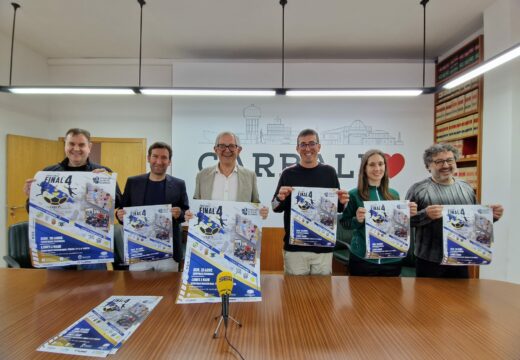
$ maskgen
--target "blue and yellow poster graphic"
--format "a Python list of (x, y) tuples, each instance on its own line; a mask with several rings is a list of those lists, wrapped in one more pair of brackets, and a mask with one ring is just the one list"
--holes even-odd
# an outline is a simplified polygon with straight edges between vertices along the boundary
[(480, 205), (443, 205), (443, 257), (442, 264), (449, 265), (485, 265), (491, 263), (492, 259), (492, 246), (494, 237), (493, 232), (493, 218), (492, 209), (488, 207)]
[(291, 245), (311, 246), (334, 247), (336, 242), (337, 220), (337, 209), (338, 197), (336, 191), (338, 189), (316, 188), (293, 187), (291, 201), (290, 236), (289, 241)]
[(105, 357), (116, 352), (133, 333), (161, 300), (161, 296), (111, 296), (66, 329), (40, 346), (37, 351), (65, 354), (80, 355), (98, 357)]
[(84, 172), (42, 172), (37, 173), (31, 189), (29, 204), (29, 237), (33, 266), (38, 267), (46, 267), (83, 264), (105, 263), (113, 261), (113, 233), (115, 198), (116, 174)]
[(366, 210), (365, 225), (365, 233), (366, 249), (365, 258), (370, 259), (397, 258), (405, 258), (410, 245), (410, 214), (408, 201), (402, 201), (365, 201), (364, 206)]
[(227, 271), (231, 272), (233, 276), (233, 289), (229, 301), (261, 301), (260, 270), (260, 258), (262, 231), (262, 220), (259, 213), (260, 205), (251, 203), (224, 201), (205, 201), (197, 200), (192, 202), (191, 208), (196, 216), (190, 222), (183, 276), (177, 303), (198, 303), (217, 302), (221, 301), (216, 284), (216, 279), (219, 273)]
[(144, 261), (152, 261), (173, 258), (172, 223), (171, 204), (166, 205), (161, 205), (130, 207), (125, 208), (125, 215), (123, 220), (124, 244), (124, 260), (125, 264), (133, 264)]

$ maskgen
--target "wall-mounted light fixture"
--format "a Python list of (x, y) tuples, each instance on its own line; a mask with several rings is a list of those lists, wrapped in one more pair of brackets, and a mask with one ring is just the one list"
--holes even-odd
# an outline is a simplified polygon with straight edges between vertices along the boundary
[(139, 90), (140, 94), (151, 95), (180, 96), (274, 96), (278, 93), (273, 89), (224, 89), (208, 88), (206, 89), (200, 88), (141, 88)]
[[(43, 86), (39, 87), (33, 86), (12, 86), (4, 88), (9, 92), (15, 94), (36, 94), (59, 95), (65, 94), (84, 95), (131, 95), (136, 93), (134, 89), (125, 87), (86, 87), (54, 86)], [(2, 91), (4, 87), (0, 87), (0, 91)]]
[(442, 87), (446, 89), (451, 89), (469, 81), (487, 72), (512, 60), (520, 56), (520, 42), (489, 59), (481, 63), (477, 66), (469, 70), (450, 81)]
[(282, 8), (282, 57), (281, 61), (282, 65), (281, 80), (283, 94), (287, 96), (296, 97), (402, 97), (417, 96), (426, 93), (432, 93), (434, 88), (425, 89), (425, 39), (426, 5), (429, 0), (421, 0), (421, 4), (424, 8), (424, 25), (423, 48), (423, 84), (422, 88), (417, 88), (413, 89), (407, 88), (398, 89), (392, 88), (342, 88), (314, 89), (285, 89), (285, 73), (284, 69), (285, 59), (285, 7), (287, 4), (287, 0), (280, 0), (280, 4)]
[(423, 94), (424, 89), (399, 89), (379, 88), (375, 89), (365, 88), (359, 89), (287, 89), (285, 93), (286, 96), (299, 97), (411, 97)]
[(135, 89), (130, 87), (104, 87), (86, 86), (88, 87), (80, 86), (12, 86), (13, 55), (14, 53), (14, 39), (17, 10), (22, 6), (12, 1), (13, 11), (13, 20), (11, 46), (9, 76), (9, 86), (0, 86), (0, 92), (6, 92), (16, 94), (45, 94), (49, 95), (64, 94), (87, 95), (128, 95), (136, 93)]
[(16, 19), (16, 12), (20, 8), (19, 4), (12, 2), (14, 11), (12, 32), (9, 86), (0, 86), (0, 92), (6, 92), (16, 94), (43, 94), (52, 95), (56, 94), (99, 95), (132, 95), (137, 94), (171, 96), (269, 96), (282, 95), (298, 97), (402, 97), (417, 96), (423, 94), (432, 94), (444, 88), (451, 89), (515, 58), (520, 56), (520, 43), (495, 56), (438, 88), (425, 86), (426, 17), (426, 6), (429, 0), (420, 0), (420, 4), (423, 8), (423, 56), (422, 87), (410, 88), (313, 88), (306, 89), (300, 88), (285, 88), (285, 8), (288, 0), (279, 0), (282, 10), (281, 78), (281, 88), (209, 88), (141, 87), (142, 63), (142, 42), (143, 20), (143, 8), (146, 3), (145, 0), (137, 0), (140, 7), (139, 50), (139, 71), (138, 86), (44, 86), (12, 86), (12, 79), (14, 38)]

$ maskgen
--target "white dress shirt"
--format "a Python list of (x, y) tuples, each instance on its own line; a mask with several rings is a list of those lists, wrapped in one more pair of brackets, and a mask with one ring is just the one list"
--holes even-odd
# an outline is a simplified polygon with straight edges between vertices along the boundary
[(215, 200), (236, 201), (237, 197), (238, 187), (238, 170), (236, 166), (231, 174), (227, 176), (220, 172), (218, 165), (216, 168), (214, 181), (213, 186), (211, 199)]

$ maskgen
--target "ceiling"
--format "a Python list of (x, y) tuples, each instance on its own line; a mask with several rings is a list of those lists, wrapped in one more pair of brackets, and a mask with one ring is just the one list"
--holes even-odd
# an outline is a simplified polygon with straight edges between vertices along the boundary
[[(277, 59), (281, 58), (282, 10), (278, 0), (147, 0), (143, 13), (143, 59), (222, 59), (226, 60), (247, 59)], [(286, 58), (298, 59), (422, 59), (423, 8), (417, 0), (288, 0), (285, 10)], [(22, 43), (48, 58), (137, 58), (139, 53), (139, 5), (136, 0), (16, 0), (22, 7), (17, 11), (15, 44)], [(431, 0), (427, 6), (427, 59), (434, 59), (483, 27), (483, 11), (496, 0)], [(12, 0), (0, 0), (0, 32), (10, 39), (13, 16)]]

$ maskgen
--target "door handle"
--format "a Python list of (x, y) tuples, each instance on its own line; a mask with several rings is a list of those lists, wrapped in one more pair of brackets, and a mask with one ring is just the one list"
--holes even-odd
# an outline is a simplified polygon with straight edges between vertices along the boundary
[(10, 216), (14, 216), (16, 210), (20, 209), (24, 209), (26, 208), (25, 205), (21, 205), (19, 206), (10, 206), (8, 207), (10, 212)]

